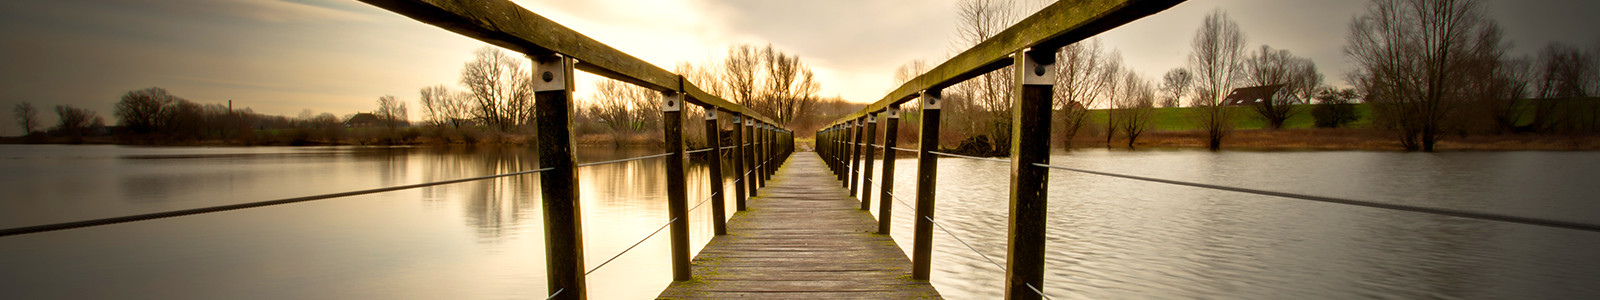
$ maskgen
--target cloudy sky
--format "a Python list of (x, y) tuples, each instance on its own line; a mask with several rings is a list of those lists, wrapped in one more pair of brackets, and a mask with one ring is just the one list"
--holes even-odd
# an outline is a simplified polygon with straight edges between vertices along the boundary
[[(162, 86), (176, 95), (202, 103), (227, 103), (264, 113), (294, 116), (305, 109), (342, 115), (371, 110), (377, 97), (390, 94), (411, 102), (413, 119), (421, 115), (415, 103), (420, 87), (442, 84), (457, 86), (460, 69), (482, 43), (351, 0), (61, 0), (53, 1), (0, 1), (0, 104), (7, 108), (0, 124), (0, 135), (20, 134), (8, 108), (26, 100), (45, 110), (62, 103), (94, 109), (110, 121), (113, 104), (128, 90)], [(937, 63), (952, 55), (956, 0), (829, 0), (807, 1), (622, 0), (513, 0), (528, 9), (668, 70), (679, 61), (700, 62), (716, 59), (730, 45), (741, 43), (768, 44), (798, 55), (814, 69), (822, 86), (821, 94), (859, 102), (874, 101), (893, 88), (893, 69), (915, 58)], [(1151, 79), (1184, 62), (1190, 39), (1204, 14), (1215, 9), (1225, 10), (1241, 25), (1251, 46), (1266, 44), (1314, 59), (1333, 84), (1342, 84), (1343, 74), (1351, 69), (1341, 50), (1349, 20), (1362, 10), (1365, 0), (1194, 0), (1102, 35), (1106, 47), (1120, 50), (1128, 65)], [(1588, 17), (1600, 11), (1600, 1), (1572, 0), (1510, 1), (1490, 0), (1488, 9), (1514, 43), (1513, 54), (1525, 54), (1556, 40), (1583, 45), (1600, 45), (1599, 19)], [(593, 77), (579, 79), (580, 99)]]

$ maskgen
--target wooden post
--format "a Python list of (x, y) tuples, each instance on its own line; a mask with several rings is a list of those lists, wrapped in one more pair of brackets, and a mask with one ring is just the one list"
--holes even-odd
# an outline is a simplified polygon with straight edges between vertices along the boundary
[(876, 144), (877, 136), (877, 118), (876, 114), (869, 114), (866, 116), (867, 128), (864, 141), (868, 146), (864, 146), (865, 151), (864, 166), (862, 173), (863, 178), (860, 183), (861, 191), (861, 209), (870, 212), (870, 205), (872, 201), (871, 184), (874, 163), (873, 160), (877, 150), (869, 145)]
[(764, 150), (769, 143), (765, 140), (767, 129), (767, 124), (763, 123), (759, 123), (755, 125), (754, 138), (758, 142), (755, 147), (758, 164), (757, 172), (753, 174), (756, 178), (758, 186), (764, 188), (766, 185), (766, 171), (772, 168), (769, 154)]
[(754, 130), (754, 122), (753, 117), (747, 116), (744, 120), (743, 130), (745, 135), (745, 142), (740, 145), (743, 152), (741, 159), (744, 160), (748, 170), (743, 171), (740, 175), (746, 186), (748, 192), (747, 197), (755, 197), (758, 193), (758, 187), (755, 181), (754, 171), (756, 170), (755, 150), (752, 144), (756, 142), (753, 138)]
[(1012, 170), (1010, 190), (1009, 225), (1006, 277), (1006, 299), (1041, 299), (1041, 295), (1033, 289), (1043, 290), (1046, 239), (1047, 183), (1048, 170), (1034, 164), (1048, 164), (1052, 102), (1052, 90), (1056, 74), (1050, 65), (1054, 62), (1055, 51), (1042, 51), (1034, 53), (1019, 51), (1013, 56), (1018, 99), (1013, 110), (1013, 123), (1011, 144)]
[(848, 142), (850, 139), (852, 126), (848, 120), (846, 123), (840, 125), (840, 135), (837, 142), (840, 152), (838, 157), (840, 166), (837, 174), (838, 178), (841, 182), (841, 187), (848, 187), (849, 183), (850, 166), (848, 159), (850, 155)]
[(879, 222), (878, 233), (883, 234), (889, 234), (892, 220), (892, 194), (894, 183), (895, 161), (898, 151), (892, 148), (897, 146), (898, 124), (900, 117), (900, 112), (897, 104), (888, 106), (885, 112), (886, 116), (885, 121), (883, 169), (880, 185), (880, 191)]
[(784, 161), (779, 156), (780, 154), (778, 150), (780, 149), (779, 141), (777, 139), (780, 130), (778, 126), (774, 124), (775, 125), (770, 125), (770, 129), (767, 134), (770, 145), (767, 150), (772, 158), (771, 163), (772, 167), (768, 171), (766, 180), (771, 180), (771, 177), (775, 175), (778, 169), (783, 165)]
[(743, 146), (745, 142), (744, 134), (745, 130), (741, 120), (743, 118), (741, 114), (737, 112), (730, 112), (734, 129), (733, 138), (732, 160), (734, 165), (734, 172), (733, 177), (737, 180), (734, 184), (736, 193), (735, 204), (737, 211), (746, 211), (747, 186), (743, 184), (743, 175), (746, 171), (745, 150)]
[(534, 71), (540, 74), (534, 84), (537, 131), (536, 138), (539, 167), (552, 169), (541, 173), (540, 178), (542, 206), (545, 231), (547, 288), (550, 293), (555, 293), (553, 299), (586, 299), (586, 292), (579, 190), (577, 186), (579, 176), (575, 161), (575, 151), (571, 136), (573, 104), (572, 100), (573, 82), (573, 62), (571, 58), (552, 55), (537, 57)]
[(866, 174), (859, 171), (863, 163), (861, 160), (863, 151), (862, 144), (863, 137), (865, 132), (864, 127), (864, 120), (858, 119), (853, 121), (854, 125), (853, 135), (851, 145), (852, 151), (850, 170), (850, 180), (849, 185), (851, 196), (860, 199), (858, 195), (857, 182), (863, 181), (861, 178)]
[(928, 90), (923, 92), (921, 100), (922, 110), (920, 129), (919, 150), (917, 176), (917, 188), (913, 258), (913, 279), (926, 280), (930, 278), (933, 222), (935, 207), (935, 184), (937, 172), (937, 158), (930, 152), (937, 151), (940, 123), (940, 110), (942, 99), (940, 90)]
[(720, 123), (717, 118), (721, 111), (717, 106), (704, 106), (706, 114), (705, 122), (707, 145), (711, 149), (708, 161), (712, 207), (712, 220), (715, 235), (727, 235), (724, 197), (724, 187), (721, 160), (722, 156)]
[(683, 281), (691, 279), (688, 230), (686, 173), (685, 166), (686, 157), (683, 143), (682, 116), (683, 104), (678, 93), (667, 92), (662, 97), (663, 126), (667, 155), (666, 164), (666, 184), (671, 241), (671, 257), (674, 281)]

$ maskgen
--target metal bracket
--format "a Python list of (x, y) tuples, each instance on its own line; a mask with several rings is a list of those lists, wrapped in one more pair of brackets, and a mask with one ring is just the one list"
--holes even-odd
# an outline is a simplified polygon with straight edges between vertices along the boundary
[(662, 103), (662, 112), (675, 112), (682, 111), (683, 102), (681, 98), (681, 94), (673, 92), (663, 92)]
[(754, 125), (754, 124), (753, 120), (747, 118), (745, 121), (744, 125), (746, 126), (753, 127)]
[(714, 108), (706, 110), (705, 119), (706, 120), (714, 120), (718, 119), (718, 115), (720, 115), (720, 110)]
[(1022, 77), (1022, 84), (1027, 85), (1054, 85), (1057, 73), (1056, 68), (1052, 67), (1052, 62), (1040, 61), (1036, 59), (1033, 55), (1029, 55), (1024, 52), (1020, 52), (1015, 56), (1022, 60), (1019, 71)]
[(892, 119), (899, 119), (900, 117), (900, 110), (896, 107), (891, 107), (886, 109), (887, 118)]
[(556, 54), (553, 55), (543, 56), (534, 59), (535, 63), (533, 70), (535, 74), (532, 87), (535, 92), (573, 90), (573, 59)]
[(931, 90), (926, 90), (921, 93), (921, 110), (937, 110), (941, 108), (943, 100), (942, 99), (941, 91)]
[(867, 117), (867, 123), (876, 123), (877, 121), (877, 119), (876, 114), (868, 114)]

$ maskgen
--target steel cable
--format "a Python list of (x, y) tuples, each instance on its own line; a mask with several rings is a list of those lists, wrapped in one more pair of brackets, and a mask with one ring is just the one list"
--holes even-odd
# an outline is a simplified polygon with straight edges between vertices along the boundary
[(123, 223), (211, 213), (312, 201), (376, 193), (432, 186), (512, 176), (537, 173), (554, 169), (552, 167), (532, 170), (424, 183), (318, 195), (245, 203), (198, 208), (116, 217), (23, 227), (0, 230), (0, 237), (45, 232), (108, 225)]
[(1047, 168), (1120, 178), (1210, 189), (1230, 191), (1243, 193), (1348, 205), (1360, 206), (1473, 219), (1504, 222), (1596, 232), (1600, 232), (1600, 225), (1567, 221), (1539, 219), (1499, 214), (1442, 208), (1416, 206), (1317, 196), (1225, 186), (1145, 177), (1087, 170), (1036, 163), (1034, 165)]
[(586, 163), (578, 164), (577, 167), (583, 167), (600, 165), (609, 164), (632, 161), (639, 160), (662, 157), (667, 156), (672, 154), (670, 153), (660, 153), (662, 154), (649, 155), (631, 158), (622, 159), (605, 161)]

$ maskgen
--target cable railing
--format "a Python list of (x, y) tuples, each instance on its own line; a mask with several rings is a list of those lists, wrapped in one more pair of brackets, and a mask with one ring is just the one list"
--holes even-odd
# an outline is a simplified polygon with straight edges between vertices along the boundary
[(431, 182), (361, 190), (254, 202), (196, 208), (114, 217), (30, 226), (5, 229), (0, 229), (0, 237), (111, 225), (124, 223), (145, 221), (213, 213), (322, 200), (434, 186), (538, 173), (553, 170), (553, 168), (541, 168), (532, 170)]
[[(840, 118), (816, 131), (818, 153), (866, 210), (873, 195), (871, 154), (882, 148), (884, 153), (879, 196), (914, 209), (914, 244), (911, 251), (914, 279), (929, 279), (933, 230), (942, 230), (994, 265), (1001, 266), (948, 230), (934, 219), (938, 157), (1012, 163), (1010, 202), (1007, 231), (1007, 255), (1004, 264), (1006, 298), (1033, 299), (1048, 298), (1039, 287), (1043, 287), (1048, 176), (1053, 169), (1143, 181), (1302, 200), (1492, 221), (1587, 231), (1600, 231), (1600, 225), (1595, 224), (1442, 208), (1403, 205), (1171, 180), (1055, 166), (1048, 164), (1053, 89), (1056, 82), (1055, 65), (1059, 48), (1174, 6), (1182, 0), (1109, 0), (1057, 2), (909, 81), (863, 109)], [(988, 158), (944, 152), (939, 147), (943, 88), (1007, 67), (1012, 69), (1012, 87), (1015, 91), (1010, 123), (1013, 143), (1009, 159)], [(891, 192), (895, 157), (897, 152), (916, 152), (916, 206), (910, 205)], [(919, 106), (917, 149), (896, 147), (901, 106), (914, 100)], [(879, 205), (879, 233), (889, 233), (892, 205)], [(880, 133), (876, 119), (885, 116), (884, 144), (875, 142)], [(868, 153), (867, 163), (860, 162), (862, 152)]]
[[(711, 203), (716, 234), (725, 234), (723, 180), (710, 180), (711, 196), (687, 209), (685, 155), (725, 149), (740, 179), (734, 181), (736, 210), (745, 211), (745, 199), (756, 195), (775, 171), (771, 162), (784, 160), (794, 149), (794, 133), (771, 118), (707, 92), (680, 76), (585, 36), (507, 0), (481, 0), (469, 5), (448, 1), (361, 0), (366, 3), (466, 36), (523, 54), (533, 61), (533, 107), (539, 169), (485, 176), (329, 194), (24, 227), (0, 230), (0, 237), (246, 209), (529, 174), (542, 173), (539, 180), (545, 222), (547, 282), (548, 299), (586, 299), (585, 276), (612, 260), (587, 270), (583, 268), (578, 193), (578, 168), (666, 157), (669, 222), (661, 228), (671, 228), (673, 279), (679, 281), (692, 279), (689, 266), (687, 212)], [(577, 164), (570, 130), (575, 71), (582, 71), (662, 92), (661, 105), (666, 153), (598, 162)], [(692, 104), (703, 108), (708, 148), (684, 151), (684, 106)], [(722, 178), (722, 159), (710, 159), (710, 173), (712, 178)], [(725, 137), (731, 137), (733, 145), (721, 146)], [(648, 240), (663, 229), (659, 229), (640, 241)], [(727, 116), (732, 122), (724, 123), (718, 116)], [(612, 258), (628, 253), (632, 246)]]

